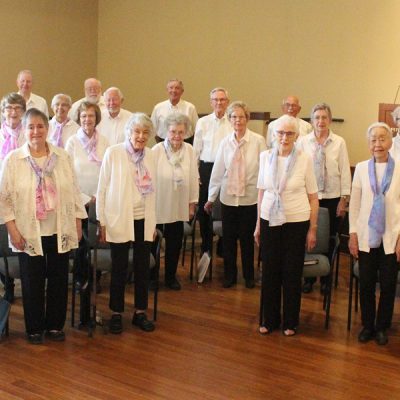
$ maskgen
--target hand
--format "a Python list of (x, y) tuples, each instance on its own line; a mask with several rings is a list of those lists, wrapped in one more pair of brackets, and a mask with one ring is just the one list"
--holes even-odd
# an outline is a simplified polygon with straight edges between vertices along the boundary
[(337, 217), (344, 217), (346, 212), (347, 204), (347, 203), (346, 199), (342, 198), (341, 198), (338, 204), (336, 212)]
[(195, 211), (196, 203), (190, 203), (189, 206), (189, 220), (193, 220), (192, 219), (194, 216), (195, 215)]
[(24, 251), (26, 243), (26, 241), (25, 240), (16, 227), (11, 231), (13, 232), (9, 231), (11, 243), (15, 248), (21, 251)]
[(213, 202), (209, 201), (207, 201), (204, 206), (204, 210), (206, 213), (210, 215), (212, 210)]
[(106, 241), (106, 227), (104, 226), (99, 225), (98, 230), (98, 234), (97, 232), (98, 239), (100, 243), (105, 243)]
[(90, 204), (91, 203), (95, 203), (96, 201), (96, 197), (95, 196), (91, 196)]
[(307, 251), (311, 251), (316, 245), (316, 228), (309, 228), (306, 239), (306, 247)]
[[(350, 233), (350, 236), (348, 245), (350, 252), (350, 253), (354, 258), (358, 259), (358, 254), (359, 248), (358, 241), (358, 237), (356, 233)], [(396, 256), (397, 254), (397, 244), (396, 246)]]
[(260, 244), (260, 227), (259, 220), (256, 225), (256, 227), (254, 233), (254, 238), (255, 242), (259, 248)]
[(77, 218), (76, 219), (76, 227), (78, 239), (79, 242), (82, 238), (82, 224), (81, 219)]
[(400, 237), (399, 237), (396, 244), (395, 252), (396, 254), (397, 262), (400, 262)]

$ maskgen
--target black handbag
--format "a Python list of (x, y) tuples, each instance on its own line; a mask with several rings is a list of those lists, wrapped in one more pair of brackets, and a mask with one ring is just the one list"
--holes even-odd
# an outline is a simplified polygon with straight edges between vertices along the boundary
[(10, 312), (11, 304), (6, 300), (2, 297), (0, 297), (0, 337), (4, 335), (6, 328), (8, 320), (9, 312)]

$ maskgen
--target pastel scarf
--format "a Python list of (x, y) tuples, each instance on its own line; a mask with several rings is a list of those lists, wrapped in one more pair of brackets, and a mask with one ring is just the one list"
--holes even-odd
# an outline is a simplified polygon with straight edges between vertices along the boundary
[(372, 192), (374, 196), (371, 211), (368, 222), (369, 230), (369, 248), (377, 248), (380, 246), (385, 229), (385, 221), (386, 217), (385, 210), (385, 195), (390, 187), (394, 171), (395, 163), (390, 154), (389, 154), (386, 168), (383, 176), (380, 191), (379, 189), (376, 176), (375, 160), (373, 156), (368, 163), (368, 173)]
[(1, 123), (1, 127), (3, 134), (5, 140), (1, 148), (0, 153), (0, 159), (4, 159), (9, 152), (18, 148), (18, 139), (22, 129), (22, 125), (21, 123), (14, 129), (13, 129), (6, 124), (6, 122)]
[(64, 148), (64, 144), (62, 140), (62, 135), (64, 126), (71, 120), (68, 117), (64, 122), (60, 123), (55, 120), (55, 129), (52, 133), (51, 137), (49, 138), (49, 142), (58, 147)]
[(168, 138), (166, 138), (163, 143), (167, 158), (169, 162), (173, 168), (173, 181), (175, 190), (184, 183), (184, 172), (182, 166), (184, 156), (185, 148), (184, 142), (181, 148), (177, 151), (173, 151), (173, 150)]
[(269, 226), (278, 226), (282, 225), (286, 222), (286, 218), (282, 202), (281, 193), (285, 190), (287, 182), (292, 172), (297, 159), (297, 151), (295, 146), (294, 146), (289, 156), (286, 158), (284, 171), (279, 181), (278, 172), (278, 161), (279, 151), (277, 146), (271, 150), (270, 165), (270, 173), (272, 178), (273, 194), (274, 198), (269, 212)]
[(315, 137), (313, 158), (314, 170), (317, 182), (319, 192), (323, 192), (325, 190), (326, 180), (326, 146), (332, 142), (332, 138), (328, 136), (324, 143), (320, 144), (317, 142)]
[(125, 148), (128, 154), (129, 160), (136, 166), (135, 181), (136, 186), (141, 195), (145, 196), (149, 194), (155, 192), (152, 183), (152, 179), (148, 170), (144, 163), (145, 150), (135, 150), (132, 145), (129, 139), (126, 139), (124, 143)]
[(245, 196), (246, 178), (246, 169), (244, 156), (241, 148), (246, 142), (243, 137), (239, 142), (234, 138), (228, 142), (230, 146), (234, 148), (234, 153), (230, 164), (227, 170), (227, 192), (229, 195), (240, 196)]
[(57, 190), (52, 176), (57, 160), (57, 156), (54, 152), (47, 159), (42, 169), (36, 162), (33, 157), (29, 156), (28, 161), (36, 176), (37, 185), (36, 188), (36, 218), (39, 220), (43, 220), (47, 218), (47, 212), (55, 210), (57, 205)]
[(88, 156), (89, 161), (90, 161), (94, 162), (101, 166), (102, 161), (97, 155), (97, 147), (99, 134), (98, 133), (95, 129), (94, 133), (90, 139), (83, 130), (81, 127), (77, 132), (76, 134), (78, 139), (82, 145)]

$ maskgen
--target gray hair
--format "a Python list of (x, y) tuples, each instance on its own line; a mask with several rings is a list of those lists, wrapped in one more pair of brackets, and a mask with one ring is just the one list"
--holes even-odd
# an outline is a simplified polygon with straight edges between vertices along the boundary
[(320, 103), (315, 105), (314, 105), (311, 111), (311, 121), (312, 119), (313, 121), (315, 112), (321, 110), (326, 111), (329, 117), (330, 121), (332, 121), (332, 115), (331, 110), (329, 105), (325, 103)]
[(248, 107), (247, 104), (242, 101), (233, 101), (228, 107), (227, 112), (228, 118), (231, 118), (232, 113), (236, 110), (235, 109), (239, 108), (243, 110), (246, 116), (247, 121), (251, 120), (250, 119), (250, 112)]
[(16, 104), (20, 105), (23, 109), (24, 113), (26, 110), (26, 102), (24, 98), (19, 94), (15, 92), (11, 92), (3, 97), (1, 100), (1, 110), (4, 111), (4, 109), (7, 105), (12, 104)]
[(90, 80), (95, 80), (101, 88), (101, 85), (102, 87), (101, 81), (96, 78), (87, 78), (84, 82), (84, 89), (86, 85), (86, 83)]
[(154, 135), (154, 127), (151, 119), (147, 114), (140, 112), (135, 112), (137, 113), (133, 113), (127, 122), (125, 126), (125, 137), (129, 139), (132, 133), (132, 130), (135, 125), (138, 125), (146, 128), (150, 130), (150, 135)]
[(108, 88), (108, 89), (104, 91), (103, 95), (105, 98), (107, 94), (111, 91), (117, 91), (118, 95), (121, 99), (121, 100), (125, 98), (124, 97), (123, 94), (119, 88), (115, 87), (112, 87)]
[(21, 75), (25, 73), (31, 75), (32, 79), (33, 82), (33, 75), (31, 70), (26, 69), (24, 70), (19, 71), (18, 76), (17, 74), (17, 79), (19, 79)]
[(189, 119), (186, 115), (179, 113), (172, 113), (165, 119), (164, 124), (166, 130), (168, 131), (170, 126), (176, 125), (180, 125), (180, 124), (184, 125), (185, 129), (185, 134), (191, 132), (191, 123)]
[(229, 99), (229, 95), (227, 90), (225, 88), (221, 87), (217, 87), (213, 89), (210, 92), (210, 98), (212, 98), (213, 94), (217, 92), (223, 92), (225, 95), (227, 99)]
[(178, 82), (182, 89), (183, 91), (184, 89), (184, 85), (182, 81), (177, 78), (172, 78), (168, 80), (167, 85), (167, 87), (169, 83), (174, 82)]
[(72, 100), (70, 96), (66, 94), (60, 93), (54, 96), (51, 102), (51, 105), (52, 109), (57, 101), (57, 100), (61, 99), (61, 98), (66, 100), (66, 101), (71, 108), (72, 104)]
[(284, 124), (291, 126), (291, 127), (296, 134), (299, 135), (299, 124), (297, 118), (285, 114), (275, 120), (274, 125), (274, 132), (277, 133), (278, 127)]
[(399, 118), (400, 118), (400, 106), (399, 106), (395, 108), (391, 114), (394, 122), (396, 125), (397, 123), (396, 119)]
[(49, 121), (47, 117), (44, 113), (39, 110), (35, 108), (28, 109), (22, 118), (22, 125), (25, 130), (26, 127), (29, 119), (33, 117), (37, 117), (41, 118), (43, 122), (47, 129), (48, 129), (49, 125)]
[(375, 122), (368, 127), (367, 132), (367, 137), (368, 141), (369, 141), (372, 134), (373, 130), (379, 128), (383, 128), (386, 132), (391, 141), (393, 140), (393, 134), (391, 128), (386, 123), (382, 122)]

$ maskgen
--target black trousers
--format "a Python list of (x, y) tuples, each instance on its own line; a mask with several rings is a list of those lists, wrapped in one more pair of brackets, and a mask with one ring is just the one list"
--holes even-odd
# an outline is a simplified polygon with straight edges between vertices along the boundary
[[(398, 265), (395, 254), (391, 254), (385, 255), (382, 244), (379, 248), (371, 249), (369, 253), (360, 251), (359, 256), (360, 299), (362, 323), (365, 328), (380, 330), (384, 330), (390, 327), (393, 313), (399, 265)], [(375, 294), (377, 281), (379, 281), (380, 287), (380, 296), (377, 313), (376, 310), (376, 301)]]
[(27, 334), (34, 334), (41, 333), (46, 330), (62, 330), (64, 326), (66, 318), (68, 293), (68, 276), (69, 252), (65, 253), (58, 253), (57, 244), (57, 235), (42, 237), (43, 256), (31, 256), (25, 253), (19, 253), (21, 280), (25, 325)]
[[(161, 224), (157, 225), (157, 229), (163, 232), (163, 234), (165, 241), (165, 282), (167, 283), (173, 281), (176, 277), (176, 273), (179, 260), (180, 252), (182, 245), (183, 236), (184, 230), (183, 225), (183, 221), (178, 221), (173, 223)], [(155, 256), (156, 243), (154, 243), (153, 248), (153, 253)]]
[(88, 253), (88, 247), (87, 242), (84, 236), (88, 234), (88, 218), (82, 220), (82, 230), (84, 233), (79, 243), (79, 246), (75, 253), (75, 276), (77, 281), (83, 282), (87, 281), (89, 276)]
[(201, 249), (202, 252), (206, 252), (210, 250), (211, 246), (212, 235), (210, 223), (210, 216), (204, 210), (204, 206), (208, 199), (208, 195), (209, 183), (211, 175), (212, 170), (214, 163), (200, 161), (199, 170), (200, 183), (199, 190), (198, 214), (198, 218), (200, 225), (200, 231), (202, 240)]
[(134, 292), (135, 309), (146, 310), (148, 306), (148, 292), (150, 272), (150, 258), (151, 242), (144, 240), (144, 219), (134, 221), (135, 241), (122, 243), (110, 243), (112, 263), (112, 267), (110, 287), (110, 297), (109, 306), (112, 311), (120, 313), (124, 311), (125, 297), (125, 288), (127, 280), (129, 257), (129, 251), (132, 242), (133, 244)]
[(262, 278), (263, 302), (262, 306), (263, 314), (262, 318), (264, 326), (271, 330), (278, 328), (281, 324), (281, 298), (283, 293), (283, 330), (296, 328), (299, 323), (299, 316), (301, 304), (301, 285), (304, 260), (306, 237), (309, 226), (309, 221), (291, 223), (287, 223), (280, 226), (270, 227), (268, 221), (261, 219), (260, 232), (261, 243), (262, 271)]
[(242, 263), (243, 276), (245, 280), (250, 280), (254, 279), (254, 238), (253, 236), (257, 218), (257, 205), (243, 206), (228, 206), (221, 203), (223, 239), (224, 257), (224, 271), (225, 279), (235, 283), (237, 279), (237, 240), (239, 239), (240, 243)]

